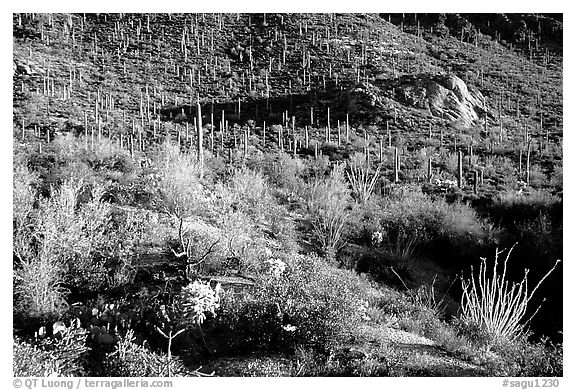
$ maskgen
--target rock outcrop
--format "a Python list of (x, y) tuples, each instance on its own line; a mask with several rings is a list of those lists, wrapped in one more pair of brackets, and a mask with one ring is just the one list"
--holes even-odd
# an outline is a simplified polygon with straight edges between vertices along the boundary
[(454, 75), (418, 75), (416, 76), (405, 76), (400, 79), (395, 87), (396, 98), (407, 105), (418, 108), (428, 110), (435, 116), (460, 123), (468, 128), (483, 117), (486, 110), (484, 97), (479, 91), (469, 88), (464, 81)]

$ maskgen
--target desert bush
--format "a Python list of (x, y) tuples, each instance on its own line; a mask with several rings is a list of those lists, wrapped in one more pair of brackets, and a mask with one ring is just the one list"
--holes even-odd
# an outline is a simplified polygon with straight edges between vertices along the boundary
[(267, 182), (261, 173), (244, 168), (233, 171), (228, 183), (215, 183), (212, 189), (203, 200), (203, 210), (195, 215), (191, 212), (188, 216), (179, 220), (177, 249), (173, 249), (177, 256), (185, 256), (191, 272), (213, 274), (232, 273), (249, 274), (257, 272), (261, 263), (265, 257), (266, 248), (279, 246), (287, 250), (294, 250), (296, 246), (293, 222), (285, 217), (286, 211), (270, 193)]
[(523, 336), (514, 342), (507, 342), (495, 347), (494, 351), (498, 354), (501, 360), (488, 365), (489, 373), (494, 376), (540, 377), (559, 377), (563, 376), (563, 343), (555, 344), (544, 338), (533, 342), (529, 341), (527, 336)]
[(108, 286), (114, 287), (126, 285), (132, 283), (136, 274), (138, 261), (141, 255), (145, 249), (145, 245), (150, 244), (159, 224), (157, 216), (153, 212), (149, 212), (140, 209), (126, 208), (117, 208), (111, 207), (108, 214), (108, 220), (106, 226), (106, 236), (109, 240), (103, 240), (101, 246), (96, 254), (95, 258), (102, 257), (107, 273), (107, 277), (106, 282)]
[[(215, 205), (215, 209), (207, 212), (212, 214), (211, 218), (191, 217), (183, 220), (180, 236), (180, 246), (185, 249), (181, 254), (174, 250), (178, 257), (184, 254), (189, 268), (189, 274), (199, 273), (203, 274), (252, 273), (258, 270), (261, 261), (266, 248), (270, 245), (270, 240), (263, 236), (262, 231), (265, 226), (258, 223), (259, 219), (251, 216), (242, 211), (235, 211), (231, 208), (225, 208), (221, 205)], [(222, 197), (226, 197), (227, 190), (222, 187)], [(214, 210), (222, 210), (221, 214)]]
[(555, 165), (551, 174), (550, 175), (550, 185), (562, 189), (563, 187), (563, 167), (561, 166)]
[(449, 153), (444, 160), (445, 168), (447, 171), (455, 176), (458, 174), (458, 153)]
[(133, 331), (129, 330), (117, 343), (113, 352), (107, 354), (103, 365), (106, 376), (139, 377), (156, 377), (167, 376), (169, 372), (173, 376), (186, 376), (193, 375), (185, 366), (179, 357), (172, 357), (169, 360), (166, 355), (157, 353), (144, 346), (137, 343)]
[(103, 138), (99, 140), (95, 139), (93, 145), (91, 140), (81, 137), (75, 137), (71, 132), (63, 135), (57, 135), (53, 141), (54, 150), (63, 162), (73, 162), (82, 161), (89, 165), (94, 171), (117, 171), (126, 174), (133, 172), (136, 167), (132, 158), (127, 149), (121, 149), (116, 142)]
[(81, 376), (87, 374), (85, 369), (87, 354), (89, 348), (86, 344), (86, 339), (87, 335), (85, 330), (81, 328), (77, 328), (72, 327), (65, 327), (61, 334), (58, 338), (48, 338), (40, 339), (30, 342), (15, 338), (13, 342), (13, 370), (14, 376)]
[(343, 246), (343, 235), (345, 224), (351, 213), (349, 209), (350, 199), (348, 188), (344, 180), (342, 166), (336, 166), (330, 174), (328, 178), (316, 179), (312, 180), (304, 190), (304, 197), (308, 213), (313, 229), (313, 234), (327, 258), (334, 259), (338, 250)]
[[(406, 187), (395, 191), (389, 196), (382, 199), (369, 214), (365, 212), (364, 227), (355, 230), (361, 234), (378, 234), (382, 236), (379, 246), (388, 252), (393, 265), (406, 269), (410, 268), (420, 250), (427, 249), (431, 254), (436, 249), (440, 249), (443, 257), (454, 254), (465, 255), (471, 253), (490, 239), (491, 227), (487, 222), (481, 220), (473, 209), (465, 204), (459, 203), (449, 204), (442, 198), (433, 199), (416, 188)], [(376, 221), (378, 230), (374, 230)]]
[(302, 176), (305, 171), (305, 164), (299, 159), (294, 159), (289, 155), (282, 153), (278, 153), (274, 154), (265, 154), (262, 168), (264, 173), (268, 178), (274, 189), (285, 196), (299, 193), (301, 186)]
[[(14, 274), (14, 293), (17, 298), (16, 308), (20, 312), (32, 316), (57, 315), (65, 310), (66, 304), (65, 298), (68, 292), (63, 285), (65, 280), (64, 267), (64, 262), (52, 255), (54, 246), (50, 243), (50, 239), (45, 239), (40, 235), (39, 216), (41, 215), (35, 207), (35, 194), (32, 188), (35, 178), (27, 169), (20, 166), (16, 167), (13, 192), (14, 203), (13, 226), (13, 253), (16, 259)], [(45, 236), (50, 233), (43, 231)]]
[(446, 297), (438, 298), (435, 287), (437, 274), (433, 279), (431, 285), (423, 285), (419, 286), (416, 290), (412, 291), (410, 295), (410, 300), (417, 305), (426, 309), (430, 310), (439, 318), (443, 317), (446, 306), (444, 299)]
[(340, 340), (354, 332), (364, 313), (363, 300), (367, 299), (368, 285), (350, 272), (337, 269), (315, 256), (294, 255), (280, 258), (270, 264), (270, 272), (263, 274), (258, 284), (241, 292), (227, 291), (222, 295), (221, 310), (214, 326), (209, 332), (226, 342), (225, 349), (245, 352), (264, 349), (286, 351), (292, 351), (299, 346), (325, 352)]
[(21, 259), (24, 258), (31, 248), (33, 238), (31, 233), (33, 230), (35, 214), (36, 195), (37, 189), (35, 188), (40, 180), (38, 175), (28, 170), (26, 166), (16, 163), (14, 164), (13, 187), (13, 250), (15, 255)]
[(330, 168), (330, 161), (328, 156), (318, 156), (318, 158), (312, 159), (307, 160), (307, 166), (308, 170), (307, 177), (319, 178), (323, 177), (329, 172)]
[(263, 175), (259, 172), (248, 169), (244, 167), (236, 171), (235, 171), (230, 181), (230, 186), (233, 193), (238, 197), (237, 201), (244, 205), (247, 210), (250, 210), (256, 208), (261, 204), (269, 199), (269, 193), (267, 183)]
[(22, 314), (33, 317), (38, 316), (57, 316), (66, 310), (67, 305), (66, 300), (69, 290), (64, 287), (64, 274), (63, 272), (64, 264), (46, 254), (46, 249), (44, 245), (38, 255), (25, 257), (15, 266), (14, 275), (14, 294), (17, 299), (15, 309)]
[(492, 346), (493, 342), (493, 337), (484, 325), (465, 317), (462, 316), (458, 317), (454, 317), (450, 324), (452, 328), (458, 336), (463, 338), (468, 344), (477, 349), (486, 350)]
[[(243, 167), (234, 171), (228, 183), (224, 184), (218, 183), (215, 187), (216, 198), (211, 204), (214, 210), (212, 220), (216, 220), (221, 228), (229, 232), (228, 237), (248, 235), (254, 243), (249, 246), (260, 245), (267, 246), (265, 237), (272, 237), (288, 251), (296, 250), (297, 246), (293, 223), (290, 219), (285, 217), (287, 212), (286, 208), (279, 204), (270, 187), (269, 182), (263, 173)], [(252, 251), (258, 248), (248, 248), (248, 252)], [(233, 234), (233, 226), (238, 230)], [(246, 234), (241, 233), (242, 228)], [(236, 244), (242, 246), (241, 242)]]
[(130, 282), (135, 273), (133, 262), (138, 258), (138, 249), (150, 228), (149, 218), (145, 212), (127, 209), (119, 209), (102, 200), (105, 190), (101, 185), (80, 181), (66, 181), (58, 188), (53, 188), (51, 197), (39, 201), (34, 217), (34, 226), (24, 234), (34, 239), (25, 245), (21, 239), (15, 253), (20, 253), (16, 273), (17, 280), (16, 289), (22, 297), (22, 304), (26, 306), (37, 306), (39, 302), (32, 304), (33, 297), (41, 292), (56, 291), (50, 299), (57, 303), (56, 297), (64, 293), (62, 287), (64, 283), (71, 288), (94, 291), (106, 286), (116, 286)]
[(182, 154), (178, 146), (167, 140), (162, 146), (155, 156), (152, 157), (152, 164), (154, 172), (151, 176), (151, 181), (150, 185), (154, 188), (156, 195), (156, 206), (158, 210), (174, 217), (180, 219), (194, 215), (200, 215), (205, 208), (206, 198), (204, 187), (200, 180), (200, 167), (194, 154)]
[(432, 310), (425, 308), (419, 308), (411, 313), (399, 316), (398, 323), (399, 328), (408, 332), (418, 334), (431, 339), (435, 339), (439, 332), (439, 329), (445, 327), (444, 323), (438, 318)]
[(540, 213), (551, 214), (558, 214), (562, 206), (562, 199), (545, 191), (539, 190), (532, 190), (528, 193), (524, 194), (519, 194), (515, 191), (511, 191), (499, 193), (491, 206), (491, 217), (494, 219), (501, 219), (504, 224), (511, 225), (523, 221), (535, 219)]
[(216, 312), (220, 305), (220, 295), (221, 287), (218, 283), (213, 289), (209, 282), (203, 282), (197, 280), (182, 288), (178, 300), (178, 304), (185, 322), (192, 325), (201, 325), (206, 318), (206, 313), (210, 313), (212, 316), (216, 316)]
[(333, 353), (327, 356), (323, 354), (318, 353), (312, 349), (298, 348), (295, 353), (296, 357), (296, 363), (291, 372), (291, 376), (310, 377), (336, 376), (357, 377), (371, 377), (390, 376), (391, 374), (389, 363), (386, 358), (386, 356), (382, 356), (383, 351), (379, 351), (378, 356), (365, 356), (362, 351), (361, 354), (353, 357), (354, 351)]

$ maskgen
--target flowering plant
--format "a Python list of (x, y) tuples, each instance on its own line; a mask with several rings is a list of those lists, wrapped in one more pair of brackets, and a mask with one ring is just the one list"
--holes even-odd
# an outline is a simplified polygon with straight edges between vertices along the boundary
[(201, 325), (206, 318), (206, 313), (210, 313), (215, 316), (216, 312), (220, 305), (220, 295), (221, 287), (219, 282), (214, 289), (211, 287), (210, 282), (205, 282), (197, 280), (183, 288), (179, 298), (180, 298), (180, 306), (184, 317), (190, 322), (195, 325)]

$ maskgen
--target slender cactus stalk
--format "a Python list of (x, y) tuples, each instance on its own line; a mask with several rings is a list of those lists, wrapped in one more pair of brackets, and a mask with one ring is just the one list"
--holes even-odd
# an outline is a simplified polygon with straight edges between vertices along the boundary
[(202, 116), (201, 107), (199, 97), (197, 97), (197, 121), (196, 125), (197, 133), (197, 156), (199, 167), (199, 174), (201, 180), (204, 175), (204, 162), (203, 143), (203, 139)]
[(462, 152), (460, 151), (458, 151), (458, 187), (461, 188), (462, 188), (463, 184), (462, 169)]
[(396, 146), (394, 149), (394, 183), (398, 183), (399, 181), (399, 160), (398, 149)]

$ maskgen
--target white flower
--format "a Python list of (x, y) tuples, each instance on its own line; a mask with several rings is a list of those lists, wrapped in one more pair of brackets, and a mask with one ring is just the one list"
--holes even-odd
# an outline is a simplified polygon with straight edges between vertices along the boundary
[(182, 289), (180, 296), (180, 303), (185, 316), (194, 324), (202, 324), (206, 316), (206, 312), (216, 315), (215, 311), (219, 308), (220, 298), (219, 294), (221, 290), (220, 284), (217, 284), (214, 289), (210, 286), (210, 282), (203, 282), (197, 280)]
[(283, 324), (282, 329), (288, 332), (292, 332), (296, 330), (297, 328), (296, 326), (288, 324), (289, 325), (284, 325)]
[(372, 245), (376, 246), (381, 244), (383, 240), (383, 236), (381, 231), (376, 231), (372, 233), (371, 239)]
[(369, 305), (367, 301), (362, 299), (358, 301), (358, 310), (360, 317), (364, 320), (370, 320), (370, 318), (367, 314), (368, 307)]
[(281, 276), (284, 272), (286, 268), (286, 265), (282, 260), (278, 259), (269, 259), (265, 262), (267, 262), (270, 268), (270, 272), (273, 276), (277, 278)]

